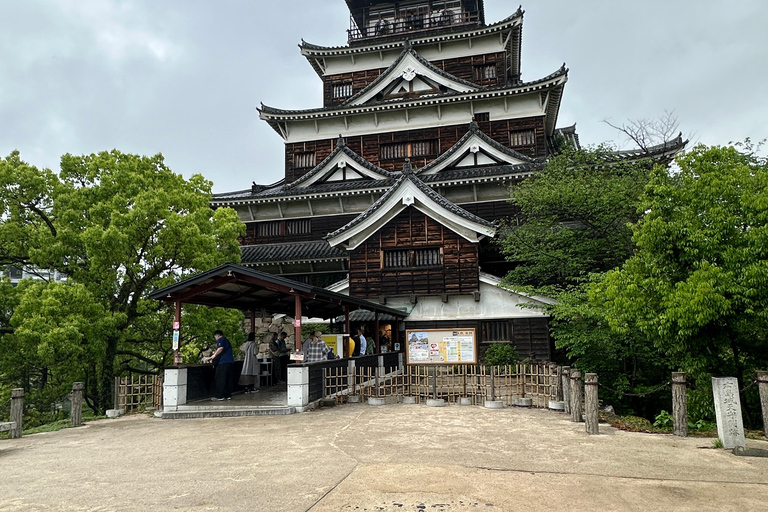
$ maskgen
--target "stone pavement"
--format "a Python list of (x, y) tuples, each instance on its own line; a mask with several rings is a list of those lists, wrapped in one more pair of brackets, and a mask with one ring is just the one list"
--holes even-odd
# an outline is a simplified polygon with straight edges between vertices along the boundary
[[(90, 423), (85, 427), (0, 441), (0, 511), (158, 511), (173, 510), (196, 511), (428, 511), (607, 510), (630, 511), (679, 510), (686, 511), (765, 510), (768, 502), (768, 458), (739, 457), (713, 448), (711, 439), (627, 433), (601, 425), (604, 435), (586, 436), (583, 424), (571, 424), (563, 414), (544, 410), (512, 409), (490, 410), (478, 407), (429, 408), (423, 405), (374, 406), (349, 405), (286, 416), (178, 420), (136, 416)], [(768, 442), (747, 441), (750, 448), (768, 448)]]

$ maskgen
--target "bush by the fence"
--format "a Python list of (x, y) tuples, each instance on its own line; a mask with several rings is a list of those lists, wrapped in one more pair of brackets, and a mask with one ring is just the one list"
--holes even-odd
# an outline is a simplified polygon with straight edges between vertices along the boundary
[(513, 345), (506, 343), (497, 343), (490, 346), (485, 353), (483, 361), (486, 366), (503, 366), (516, 364), (519, 359), (518, 351)]

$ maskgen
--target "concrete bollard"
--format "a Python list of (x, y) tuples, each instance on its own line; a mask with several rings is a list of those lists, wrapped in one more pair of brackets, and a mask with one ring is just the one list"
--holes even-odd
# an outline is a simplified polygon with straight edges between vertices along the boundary
[(672, 434), (682, 437), (687, 437), (688, 433), (687, 400), (686, 374), (682, 372), (672, 372), (672, 398), (673, 420), (674, 429)]
[(585, 374), (585, 418), (586, 432), (591, 435), (595, 435), (599, 434), (599, 423), (598, 406), (599, 402), (598, 393), (598, 374), (590, 373)]
[(22, 437), (23, 425), (24, 395), (24, 389), (20, 388), (12, 389), (10, 416), (10, 421), (15, 424), (15, 427), (9, 431), (10, 438), (18, 438)]
[(82, 407), (84, 383), (80, 382), (75, 382), (73, 385), (70, 397), (71, 405), (71, 426), (82, 426)]

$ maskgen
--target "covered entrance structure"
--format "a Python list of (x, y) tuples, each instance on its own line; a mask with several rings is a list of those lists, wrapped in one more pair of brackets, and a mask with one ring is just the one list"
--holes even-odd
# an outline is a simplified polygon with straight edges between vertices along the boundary
[[(264, 315), (286, 314), (294, 318), (294, 332), (295, 346), (298, 351), (302, 344), (301, 317), (327, 319), (344, 318), (344, 331), (350, 334), (350, 313), (359, 310), (366, 311), (373, 315), (377, 322), (380, 316), (394, 317), (396, 325), (408, 314), (400, 310), (302, 283), (235, 264), (225, 264), (154, 292), (149, 297), (175, 306), (175, 328), (181, 323), (181, 304), (190, 304), (237, 309), (251, 316), (251, 329), (257, 314)], [(187, 404), (187, 390), (195, 384), (187, 379), (192, 377), (182, 363), (177, 346), (174, 352), (175, 366), (165, 370), (163, 409), (172, 411)], [(294, 371), (322, 363), (311, 363), (293, 367), (289, 370), (289, 386), (303, 386), (307, 388), (295, 390), (300, 397), (309, 397), (309, 372)], [(290, 377), (292, 373), (306, 376), (298, 382)], [(294, 405), (301, 407), (306, 405), (305, 400), (298, 399)]]

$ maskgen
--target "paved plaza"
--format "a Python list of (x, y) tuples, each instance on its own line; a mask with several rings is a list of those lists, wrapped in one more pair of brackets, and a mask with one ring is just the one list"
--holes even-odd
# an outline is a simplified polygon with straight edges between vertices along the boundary
[[(489, 511), (546, 510), (689, 511), (764, 510), (768, 501), (768, 458), (739, 457), (712, 447), (713, 439), (627, 433), (601, 425), (603, 435), (586, 436), (583, 424), (570, 423), (563, 414), (549, 411), (508, 408), (500, 410), (453, 406), (441, 408), (402, 404), (377, 407), (352, 404), (286, 416), (175, 420), (163, 420), (144, 415), (92, 422), (85, 427), (0, 441), (0, 511), (219, 511)], [(768, 449), (768, 442), (748, 441), (748, 447)]]

